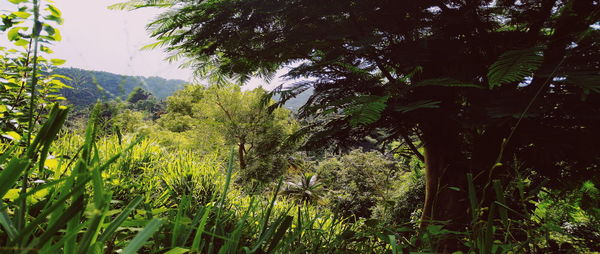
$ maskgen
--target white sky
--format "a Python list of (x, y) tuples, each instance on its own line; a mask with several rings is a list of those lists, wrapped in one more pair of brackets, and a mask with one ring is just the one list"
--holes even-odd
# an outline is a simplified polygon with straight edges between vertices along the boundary
[[(118, 0), (55, 0), (55, 4), (62, 12), (64, 24), (58, 27), (62, 35), (63, 39), (52, 47), (54, 51), (53, 58), (60, 58), (68, 61), (62, 67), (73, 67), (91, 70), (105, 71), (119, 74), (141, 76), (157, 76), (172, 79), (192, 80), (192, 70), (178, 68), (180, 63), (170, 63), (164, 59), (169, 55), (161, 49), (147, 50), (140, 50), (140, 48), (153, 42), (144, 26), (164, 10), (147, 8), (133, 11), (122, 11), (108, 10), (107, 6), (124, 1)], [(6, 10), (16, 10), (16, 8), (6, 0), (0, 0), (0, 9), (4, 14)], [(266, 82), (256, 79), (249, 81), (249, 87), (257, 86)], [(9, 46), (4, 32), (0, 41), (0, 46)], [(273, 86), (281, 83), (281, 79), (277, 79), (272, 82)]]

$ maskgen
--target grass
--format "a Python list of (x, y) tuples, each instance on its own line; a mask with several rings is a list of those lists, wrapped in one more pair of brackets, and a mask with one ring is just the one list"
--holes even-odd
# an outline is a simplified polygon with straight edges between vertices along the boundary
[[(31, 143), (0, 143), (0, 151), (4, 151), (0, 159), (3, 169), (0, 173), (0, 196), (4, 197), (1, 204), (0, 219), (0, 250), (4, 253), (268, 253), (326, 253), (352, 251), (398, 252), (395, 241), (381, 244), (368, 241), (354, 241), (348, 236), (358, 230), (359, 224), (348, 224), (327, 211), (308, 205), (302, 206), (279, 197), (281, 182), (270, 191), (270, 197), (244, 195), (231, 183), (234, 177), (233, 154), (229, 154), (229, 162), (224, 164), (217, 154), (199, 155), (189, 151), (167, 151), (150, 138), (124, 137), (125, 144), (112, 137), (97, 138), (97, 129), (92, 116), (84, 134), (59, 133), (67, 113), (67, 108), (55, 106)], [(21, 190), (24, 180), (27, 184), (26, 190)]]

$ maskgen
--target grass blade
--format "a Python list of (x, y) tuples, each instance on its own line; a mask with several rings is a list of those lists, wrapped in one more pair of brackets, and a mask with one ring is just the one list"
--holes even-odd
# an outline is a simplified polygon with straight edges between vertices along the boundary
[(128, 204), (119, 215), (114, 219), (100, 236), (97, 241), (103, 242), (107, 240), (118, 228), (127, 218), (132, 211), (140, 204), (143, 198), (142, 196), (138, 196)]
[(132, 254), (136, 253), (146, 242), (160, 227), (163, 222), (162, 220), (155, 218), (148, 223), (144, 229), (135, 236), (123, 250), (120, 254)]
[(4, 196), (12, 186), (14, 186), (22, 172), (29, 166), (30, 160), (27, 159), (13, 158), (9, 163), (5, 169), (0, 173), (0, 188), (0, 197), (4, 197)]

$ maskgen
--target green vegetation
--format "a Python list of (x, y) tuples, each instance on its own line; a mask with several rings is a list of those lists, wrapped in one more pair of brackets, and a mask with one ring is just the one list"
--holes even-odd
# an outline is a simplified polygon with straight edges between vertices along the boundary
[(57, 68), (50, 73), (68, 77), (60, 80), (72, 88), (60, 90), (60, 94), (65, 97), (70, 104), (80, 107), (88, 107), (99, 101), (122, 100), (126, 100), (128, 95), (136, 89), (141, 88), (150, 93), (159, 100), (165, 99), (176, 91), (182, 89), (185, 83), (183, 80), (168, 80), (158, 77), (139, 77), (120, 75), (106, 72), (85, 70), (74, 68)]
[[(0, 253), (465, 253), (596, 253), (600, 251), (600, 152), (593, 148), (598, 139), (600, 60), (599, 2), (581, 0), (513, 2), (346, 1), (317, 2), (303, 1), (133, 1), (113, 7), (133, 9), (156, 6), (170, 9), (148, 27), (161, 45), (188, 59), (198, 74), (205, 74), (210, 85), (160, 85), (176, 82), (157, 79), (154, 85), (111, 74), (55, 67), (65, 61), (51, 58), (51, 44), (60, 41), (60, 31), (52, 26), (62, 23), (61, 11), (42, 0), (10, 0), (16, 11), (3, 14), (1, 28), (15, 47), (0, 49)], [(308, 79), (270, 92), (261, 88), (243, 90), (240, 82), (254, 75), (268, 76), (292, 63), (288, 76)], [(294, 97), (307, 97), (305, 105), (292, 107), (296, 112), (280, 107)]]

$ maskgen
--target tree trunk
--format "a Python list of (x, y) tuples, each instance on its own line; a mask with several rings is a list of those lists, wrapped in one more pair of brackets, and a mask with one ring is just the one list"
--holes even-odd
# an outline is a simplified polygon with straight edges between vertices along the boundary
[[(425, 230), (428, 225), (435, 224), (443, 224), (445, 229), (453, 231), (463, 231), (469, 222), (470, 214), (467, 197), (467, 184), (466, 177), (467, 169), (466, 160), (461, 153), (462, 150), (458, 128), (454, 128), (447, 125), (438, 123), (429, 128), (422, 128), (425, 153), (426, 177), (426, 194), (422, 216), (421, 228)], [(437, 251), (445, 253), (462, 249), (463, 247), (457, 238), (453, 238), (451, 233), (443, 239), (439, 239), (437, 243)]]
[(246, 169), (245, 152), (245, 144), (243, 143), (239, 143), (238, 146), (238, 153), (240, 169)]

